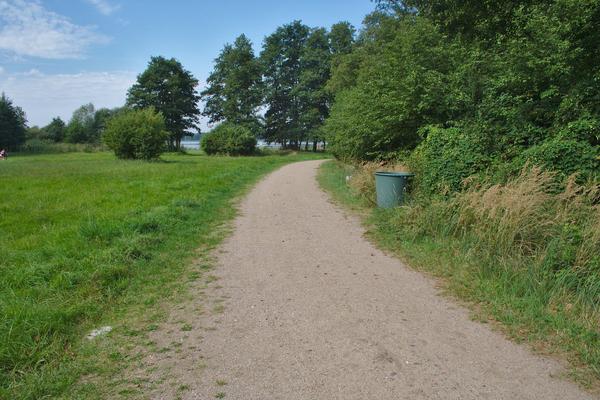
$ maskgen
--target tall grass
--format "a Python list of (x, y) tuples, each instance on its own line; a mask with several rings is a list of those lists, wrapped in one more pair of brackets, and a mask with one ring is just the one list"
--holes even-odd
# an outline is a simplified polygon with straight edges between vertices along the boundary
[[(384, 246), (398, 252), (416, 266), (445, 278), (449, 289), (455, 294), (478, 304), (488, 317), (501, 322), (508, 333), (515, 338), (530, 340), (546, 350), (565, 353), (582, 381), (599, 383), (600, 373), (600, 194), (598, 183), (577, 184), (575, 175), (561, 181), (554, 173), (528, 166), (517, 176), (501, 185), (477, 181), (467, 182), (464, 190), (451, 197), (432, 198), (416, 193), (407, 205), (391, 210), (373, 210), (370, 219), (374, 239)], [(346, 191), (356, 193), (356, 186), (333, 184), (334, 180), (341, 181), (347, 167), (327, 163), (322, 172), (324, 186), (335, 192)], [(372, 171), (365, 169), (362, 174), (372, 175)], [(362, 193), (360, 197), (368, 197), (373, 193)]]
[(25, 154), (51, 154), (75, 152), (95, 152), (107, 149), (101, 144), (85, 144), (63, 143), (58, 143), (46, 140), (36, 139), (30, 139), (20, 146), (18, 153)]
[[(415, 235), (427, 234), (431, 236), (450, 235), (467, 244), (472, 252), (492, 268), (508, 271), (510, 275), (525, 275), (532, 288), (548, 297), (565, 296), (573, 303), (594, 309), (600, 305), (600, 192), (597, 184), (578, 185), (574, 175), (559, 183), (555, 174), (534, 167), (523, 169), (519, 176), (503, 184), (488, 185), (484, 184), (473, 185), (449, 200), (440, 200), (407, 208), (396, 222), (404, 225)], [(557, 187), (564, 188), (557, 192)]]

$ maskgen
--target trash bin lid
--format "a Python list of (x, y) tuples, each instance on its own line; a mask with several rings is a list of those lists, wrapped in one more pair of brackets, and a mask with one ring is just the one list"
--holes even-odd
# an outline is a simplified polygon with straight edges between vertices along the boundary
[(398, 177), (412, 177), (416, 174), (408, 172), (393, 172), (381, 171), (377, 171), (379, 172), (375, 172), (375, 175), (381, 176)]

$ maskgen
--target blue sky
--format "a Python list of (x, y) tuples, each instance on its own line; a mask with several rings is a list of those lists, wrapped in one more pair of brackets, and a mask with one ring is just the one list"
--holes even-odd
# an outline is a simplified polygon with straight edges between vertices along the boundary
[(364, 16), (375, 8), (370, 0), (260, 0), (256, 1), (226, 0), (218, 1), (190, 0), (0, 0), (0, 89), (25, 110), (30, 125), (45, 125), (57, 114), (67, 121), (74, 109), (90, 101), (98, 107), (115, 107), (123, 104), (127, 88), (134, 82), (136, 75), (143, 71), (151, 55), (175, 57), (203, 83), (212, 69), (213, 61), (225, 43), (232, 41), (243, 32), (252, 40), (258, 54), (264, 37), (274, 31), (277, 26), (299, 19), (308, 25), (329, 27), (337, 21), (349, 21), (358, 28)]

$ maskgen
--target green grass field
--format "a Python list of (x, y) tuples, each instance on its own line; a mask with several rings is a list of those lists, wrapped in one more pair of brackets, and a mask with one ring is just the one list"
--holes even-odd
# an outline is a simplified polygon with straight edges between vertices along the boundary
[(62, 396), (91, 367), (88, 353), (86, 364), (81, 361), (86, 333), (106, 322), (127, 318), (131, 309), (141, 306), (147, 310), (177, 289), (186, 266), (199, 254), (198, 249), (210, 249), (221, 241), (225, 233), (219, 227), (236, 215), (232, 202), (260, 177), (285, 163), (324, 156), (308, 154), (238, 158), (191, 155), (168, 155), (160, 162), (119, 161), (109, 153), (72, 153), (68, 154), (12, 157), (0, 163), (0, 276), (0, 399), (35, 399)]

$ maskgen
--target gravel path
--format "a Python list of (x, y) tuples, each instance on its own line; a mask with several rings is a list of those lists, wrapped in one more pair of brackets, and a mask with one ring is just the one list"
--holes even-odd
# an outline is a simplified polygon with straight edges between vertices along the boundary
[(531, 354), (526, 347), (511, 343), (485, 325), (471, 321), (466, 310), (439, 295), (433, 281), (407, 268), (399, 261), (378, 250), (363, 238), (363, 229), (358, 221), (330, 203), (328, 196), (318, 188), (315, 177), (320, 161), (308, 161), (283, 167), (259, 183), (243, 202), (231, 237), (222, 245), (215, 274), (220, 278), (213, 294), (226, 299), (213, 327), (204, 331), (198, 345), (206, 366), (182, 397), (186, 399), (209, 399), (218, 398), (251, 400), (400, 399), (587, 399), (592, 397), (560, 377), (564, 372), (559, 364), (549, 359)]

